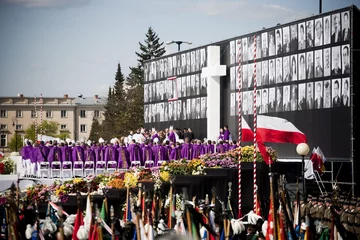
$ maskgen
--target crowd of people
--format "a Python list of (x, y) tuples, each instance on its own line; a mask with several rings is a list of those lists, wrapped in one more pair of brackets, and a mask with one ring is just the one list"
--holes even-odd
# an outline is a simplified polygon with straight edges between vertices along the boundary
[(109, 167), (113, 168), (124, 169), (137, 165), (148, 167), (158, 166), (164, 161), (185, 159), (190, 160), (198, 157), (204, 154), (210, 154), (215, 152), (224, 153), (237, 147), (236, 141), (231, 141), (231, 135), (226, 125), (225, 127), (220, 129), (219, 138), (215, 141), (204, 139), (196, 139), (194, 133), (189, 127), (182, 130), (171, 127), (162, 131), (158, 131), (155, 129), (147, 130), (143, 128), (131, 131), (129, 135), (125, 137), (111, 139), (106, 141), (102, 137), (97, 141), (73, 141), (69, 139), (58, 141), (41, 141), (33, 143), (25, 138), (25, 145), (21, 150), (21, 155), (23, 159), (23, 163), (24, 175), (27, 175), (40, 177), (40, 169), (45, 166), (51, 169), (58, 168), (64, 169), (79, 168), (105, 168)]

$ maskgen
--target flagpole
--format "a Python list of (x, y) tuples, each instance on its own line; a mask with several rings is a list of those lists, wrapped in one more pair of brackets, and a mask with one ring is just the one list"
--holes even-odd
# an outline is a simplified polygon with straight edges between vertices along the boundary
[(242, 202), (241, 198), (242, 194), (241, 189), (241, 171), (242, 173), (241, 164), (241, 152), (242, 132), (242, 99), (241, 101), (242, 95), (241, 91), (242, 87), (242, 79), (241, 58), (242, 58), (241, 51), (242, 53), (241, 39), (237, 41), (239, 47), (238, 50), (238, 83), (239, 87), (238, 102), (238, 144), (240, 149), (240, 153), (238, 157), (238, 217), (240, 218), (242, 215), (241, 210), (242, 206)]
[(257, 109), (256, 102), (257, 104), (256, 93), (257, 89), (256, 72), (256, 46), (257, 42), (256, 39), (256, 35), (254, 35), (254, 83), (253, 104), (254, 122), (253, 120), (254, 126), (254, 142), (253, 140), (254, 146), (254, 150), (253, 155), (254, 153), (253, 166), (253, 182), (253, 196), (254, 204), (253, 208), (255, 212), (257, 205), (257, 168), (257, 139), (256, 135), (257, 129)]
[[(275, 240), (277, 239), (277, 226), (275, 206), (274, 195), (273, 178), (274, 175), (272, 171), (271, 166), (272, 166), (270, 161), (269, 159), (270, 164), (269, 165), (269, 171), (270, 189), (270, 199), (271, 205), (270, 209), (272, 209), (274, 231), (273, 238)], [(270, 227), (270, 225), (267, 226)]]

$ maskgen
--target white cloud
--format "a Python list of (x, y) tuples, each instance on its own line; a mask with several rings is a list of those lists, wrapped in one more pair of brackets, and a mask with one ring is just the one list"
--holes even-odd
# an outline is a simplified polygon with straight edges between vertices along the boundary
[(0, 4), (2, 2), (9, 4), (12, 4), (17, 5), (28, 8), (42, 8), (71, 7), (87, 4), (86, 3), (90, 2), (90, 0), (0, 0)]

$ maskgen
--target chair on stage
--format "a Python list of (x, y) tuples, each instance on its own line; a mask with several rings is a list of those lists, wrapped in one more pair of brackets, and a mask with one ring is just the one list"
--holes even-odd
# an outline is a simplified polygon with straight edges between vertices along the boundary
[(82, 177), (84, 176), (84, 165), (83, 161), (74, 161), (73, 173), (73, 177), (79, 176)]
[(39, 162), (38, 176), (41, 178), (46, 177), (44, 178), (49, 178), (50, 176), (50, 166), (49, 162)]
[(107, 171), (108, 173), (112, 173), (116, 172), (117, 168), (117, 162), (115, 161), (108, 161), (107, 164)]
[(154, 167), (154, 161), (152, 160), (146, 160), (144, 166), (145, 168), (149, 168)]
[(61, 162), (59, 161), (53, 161), (51, 165), (50, 174), (51, 172), (51, 178), (61, 178)]
[(131, 166), (129, 167), (132, 167), (141, 166), (141, 162), (139, 161), (134, 160), (132, 161), (131, 162)]
[(62, 178), (73, 178), (73, 172), (72, 163), (73, 165), (72, 161), (63, 161), (62, 164), (61, 168), (62, 172)]
[(85, 177), (91, 174), (94, 175), (95, 175), (95, 162), (93, 161), (85, 161), (84, 168), (84, 173)]
[(157, 162), (157, 166), (160, 166), (167, 161), (164, 160), (158, 160)]
[(96, 175), (97, 175), (105, 172), (106, 170), (106, 162), (104, 161), (97, 161), (96, 164), (95, 169), (96, 167), (95, 174)]

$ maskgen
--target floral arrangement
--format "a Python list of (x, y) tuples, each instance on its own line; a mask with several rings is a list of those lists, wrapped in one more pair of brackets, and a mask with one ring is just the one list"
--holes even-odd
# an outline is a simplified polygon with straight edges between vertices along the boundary
[(42, 203), (48, 201), (48, 200), (51, 195), (51, 191), (52, 193), (51, 187), (46, 186), (48, 185), (40, 184), (36, 184), (38, 185), (33, 185), (26, 188), (28, 189), (24, 190), (25, 195), (22, 199), (23, 205), (27, 206), (31, 206), (32, 205), (37, 201), (38, 203)]
[(203, 175), (205, 174), (204, 169), (204, 165), (205, 167), (204, 161), (200, 159), (193, 159), (187, 163), (188, 169), (189, 167), (189, 173), (190, 171), (191, 175)]
[(6, 157), (2, 159), (0, 163), (0, 174), (10, 174), (14, 172), (15, 167), (15, 163), (10, 157)]
[(163, 163), (160, 169), (161, 172), (165, 171), (169, 173), (169, 175), (191, 175), (191, 172), (188, 170), (191, 169), (187, 166), (187, 162), (186, 159), (181, 159), (183, 160), (175, 161), (171, 161)]

